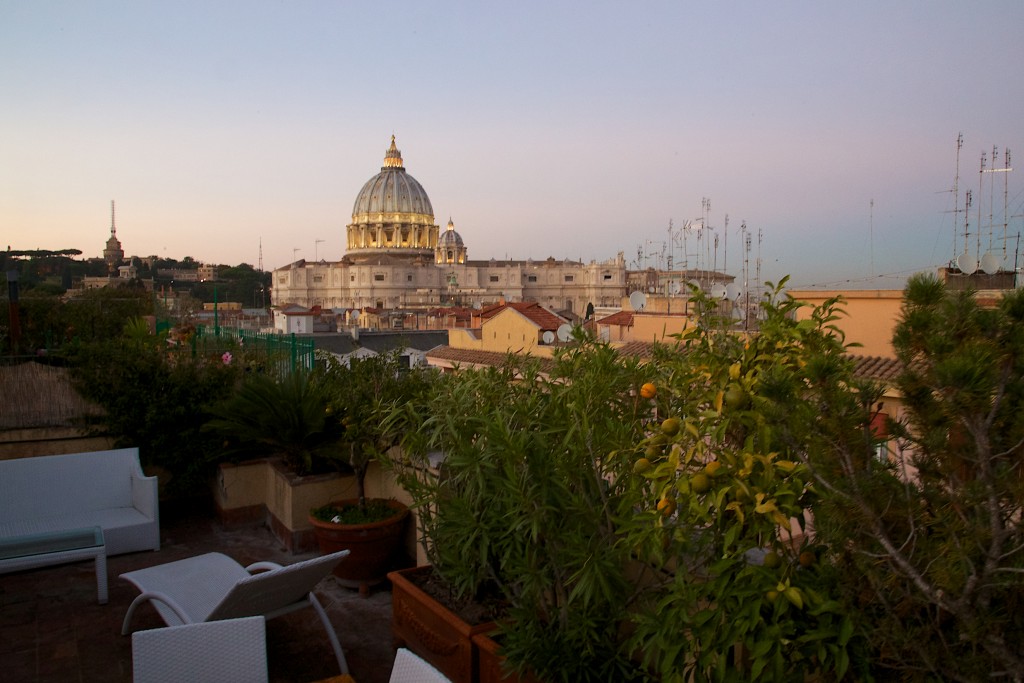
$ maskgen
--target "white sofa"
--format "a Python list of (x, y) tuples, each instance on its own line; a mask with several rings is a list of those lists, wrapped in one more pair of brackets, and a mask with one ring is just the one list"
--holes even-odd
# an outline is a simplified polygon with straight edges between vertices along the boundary
[(159, 550), (160, 543), (157, 477), (146, 477), (142, 472), (137, 448), (24, 458), (0, 461), (0, 539), (36, 533), (96, 526), (103, 527), (107, 556), (145, 550)]

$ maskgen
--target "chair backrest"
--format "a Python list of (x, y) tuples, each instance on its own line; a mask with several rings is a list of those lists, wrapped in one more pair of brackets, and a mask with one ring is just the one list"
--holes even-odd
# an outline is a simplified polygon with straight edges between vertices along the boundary
[(406, 648), (398, 648), (394, 664), (388, 683), (451, 683), (450, 679), (444, 676), (432, 666)]
[(132, 638), (133, 683), (165, 683), (177, 681), (195, 683), (265, 683), (269, 680), (266, 653), (265, 621), (261, 616), (248, 618), (196, 623), (134, 632)]
[(324, 578), (350, 553), (347, 549), (338, 552), (255, 574), (241, 580), (235, 585), (207, 617), (207, 621), (262, 615), (268, 618), (305, 604), (306, 597), (320, 581)]

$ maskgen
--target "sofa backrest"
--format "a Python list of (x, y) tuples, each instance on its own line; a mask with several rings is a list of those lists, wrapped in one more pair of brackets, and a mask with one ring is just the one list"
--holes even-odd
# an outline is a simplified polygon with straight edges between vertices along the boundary
[(38, 519), (114, 507), (132, 507), (132, 473), (141, 474), (137, 448), (35, 457), (0, 461), (0, 522)]

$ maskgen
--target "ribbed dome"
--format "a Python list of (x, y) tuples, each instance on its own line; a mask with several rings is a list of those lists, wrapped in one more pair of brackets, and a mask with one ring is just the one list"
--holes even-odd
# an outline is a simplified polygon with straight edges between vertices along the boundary
[(426, 215), (433, 218), (433, 209), (427, 194), (417, 180), (405, 171), (400, 151), (397, 149), (394, 136), (392, 136), (391, 145), (387, 152), (384, 165), (379, 173), (365, 183), (356, 198), (353, 209), (353, 222), (359, 222), (360, 214), (378, 214), (409, 213)]
[(359, 260), (386, 254), (406, 258), (429, 258), (437, 247), (438, 227), (434, 222), (433, 210), (429, 198), (420, 184), (405, 171), (400, 153), (393, 135), (381, 171), (364, 185), (355, 200), (351, 222), (347, 227), (347, 252), (350, 257)]
[(460, 247), (464, 246), (463, 238), (454, 229), (453, 221), (450, 218), (446, 231), (440, 234), (438, 240), (439, 249), (440, 248), (451, 246), (456, 246)]

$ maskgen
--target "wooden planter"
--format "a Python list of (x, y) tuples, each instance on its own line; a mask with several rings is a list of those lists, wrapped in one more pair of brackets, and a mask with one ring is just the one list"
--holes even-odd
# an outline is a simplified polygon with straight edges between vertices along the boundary
[(478, 653), (472, 639), (474, 635), (490, 631), (495, 628), (494, 621), (471, 626), (422, 590), (407, 577), (414, 572), (429, 572), (433, 569), (428, 566), (392, 572), (387, 575), (392, 583), (392, 628), (395, 647), (407, 647), (427, 661), (454, 683), (478, 683)]
[[(371, 586), (384, 580), (388, 571), (394, 568), (404, 543), (406, 521), (410, 515), (407, 506), (395, 500), (387, 500), (389, 506), (395, 510), (395, 515), (385, 520), (364, 524), (340, 524), (321, 521), (310, 515), (309, 520), (312, 525), (321, 553), (326, 554), (345, 549), (350, 550), (350, 555), (335, 568), (334, 573), (337, 578), (359, 588), (364, 595)], [(357, 503), (355, 499), (338, 501), (338, 507)]]
[(539, 683), (538, 679), (528, 673), (525, 677), (513, 672), (505, 672), (502, 665), (504, 658), (500, 653), (500, 643), (488, 633), (478, 633), (472, 636), (472, 640), (477, 650), (478, 656), (478, 683)]

